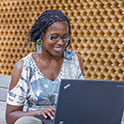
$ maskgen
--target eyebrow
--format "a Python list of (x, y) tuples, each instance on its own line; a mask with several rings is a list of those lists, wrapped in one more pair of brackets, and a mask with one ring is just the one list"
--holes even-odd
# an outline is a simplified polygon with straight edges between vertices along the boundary
[[(60, 36), (58, 33), (53, 33), (51, 34), (49, 35), (56, 35)], [(66, 33), (63, 35), (62, 36), (69, 35), (69, 33)]]

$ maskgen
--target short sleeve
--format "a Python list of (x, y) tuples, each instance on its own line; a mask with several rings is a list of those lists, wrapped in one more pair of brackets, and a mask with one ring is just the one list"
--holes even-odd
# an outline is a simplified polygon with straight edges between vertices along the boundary
[(21, 77), (18, 82), (17, 84), (12, 90), (8, 91), (7, 96), (7, 103), (11, 105), (22, 106), (23, 106), (27, 98), (27, 96), (28, 92), (27, 94), (29, 87), (28, 89), (28, 84), (26, 80), (25, 79)]
[(8, 91), (7, 96), (7, 103), (11, 105), (22, 106), (23, 106), (27, 98), (28, 86), (28, 85), (27, 81), (23, 78), (21, 77), (18, 82), (17, 84), (12, 90)]

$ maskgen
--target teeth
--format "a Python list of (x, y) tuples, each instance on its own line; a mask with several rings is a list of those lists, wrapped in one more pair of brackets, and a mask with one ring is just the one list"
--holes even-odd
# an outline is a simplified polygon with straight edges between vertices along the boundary
[(57, 50), (55, 51), (61, 51), (62, 49), (62, 47), (58, 47), (60, 48), (57, 47), (53, 49)]
[(60, 50), (63, 48), (56, 48), (54, 49)]

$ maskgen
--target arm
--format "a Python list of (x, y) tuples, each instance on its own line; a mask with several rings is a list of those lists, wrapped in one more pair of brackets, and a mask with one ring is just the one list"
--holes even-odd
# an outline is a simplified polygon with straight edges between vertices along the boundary
[(77, 51), (76, 54), (78, 57), (79, 62), (82, 74), (84, 73), (83, 60), (81, 56)]
[[(16, 121), (19, 117), (27, 115), (33, 115), (33, 113), (28, 113), (30, 112), (26, 113), (28, 112), (23, 112), (23, 106), (16, 106), (7, 104), (6, 113), (6, 119), (7, 123), (12, 124)], [(12, 90), (17, 84), (21, 75), (23, 67), (23, 61), (19, 61), (16, 65), (14, 69), (11, 77), (11, 81), (10, 85), (9, 90)]]
[[(54, 107), (49, 107), (44, 109), (31, 111), (29, 112), (24, 112), (23, 110), (23, 106), (19, 106), (11, 105), (7, 104), (6, 113), (6, 120), (8, 124), (12, 124), (19, 118), (23, 116), (28, 116), (41, 115), (45, 118), (47, 118), (47, 114), (52, 120), (54, 115), (55, 109)], [(12, 74), (11, 81), (10, 85), (9, 90), (12, 90), (17, 84), (20, 78), (22, 72), (23, 66), (23, 61), (19, 61), (16, 65), (14, 69)]]
[(51, 106), (50, 107), (38, 110), (31, 111), (27, 112), (23, 111), (23, 106), (15, 106), (7, 104), (6, 116), (6, 120), (8, 124), (12, 124), (19, 118), (23, 116), (28, 116), (41, 115), (45, 118), (46, 118), (49, 116), (53, 121), (55, 112), (55, 107)]

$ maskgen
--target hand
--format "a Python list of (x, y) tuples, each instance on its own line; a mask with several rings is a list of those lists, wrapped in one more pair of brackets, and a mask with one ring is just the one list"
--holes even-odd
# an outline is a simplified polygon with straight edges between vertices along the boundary
[(38, 110), (40, 111), (40, 115), (42, 115), (46, 120), (49, 116), (52, 121), (54, 118), (55, 111), (55, 107), (53, 106), (49, 106), (49, 107)]

